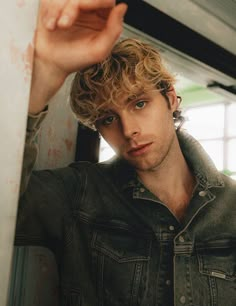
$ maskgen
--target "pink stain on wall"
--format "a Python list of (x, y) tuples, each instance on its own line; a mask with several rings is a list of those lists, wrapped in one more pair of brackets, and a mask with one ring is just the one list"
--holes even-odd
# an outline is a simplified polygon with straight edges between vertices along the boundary
[(56, 159), (54, 160), (59, 160), (62, 156), (62, 154), (60, 150), (58, 149), (54, 149), (50, 148), (48, 151), (48, 157), (51, 158)]
[(68, 139), (64, 139), (64, 142), (68, 151), (71, 151), (73, 144), (73, 142), (72, 141)]
[(71, 131), (73, 128), (73, 124), (71, 118), (68, 118), (66, 124), (68, 130)]
[(19, 48), (16, 45), (14, 40), (12, 39), (10, 43), (10, 47), (9, 45), (10, 50), (11, 62), (18, 68), (16, 69), (20, 69), (20, 64), (19, 60), (21, 56), (21, 52)]
[(47, 157), (48, 157), (45, 164), (45, 168), (57, 168), (60, 163), (63, 156), (63, 155), (60, 149), (53, 148), (49, 148), (48, 150)]
[(47, 131), (46, 133), (47, 139), (48, 142), (50, 143), (55, 142), (56, 136), (55, 128), (51, 126), (50, 126)]
[(17, 0), (17, 3), (16, 3), (19, 8), (20, 8), (24, 7), (26, 3), (25, 0)]
[(17, 193), (19, 189), (19, 182), (15, 181), (17, 180), (11, 179), (7, 179), (6, 182), (6, 184), (10, 186), (10, 188), (13, 193)]
[(16, 66), (17, 69), (24, 72), (24, 79), (27, 83), (29, 80), (32, 72), (33, 66), (33, 59), (34, 49), (34, 45), (32, 42), (28, 44), (28, 45), (25, 51), (22, 52), (13, 39), (12, 39), (9, 46), (10, 50), (10, 54), (12, 63)]
[(25, 51), (22, 55), (22, 59), (24, 66), (25, 77), (25, 81), (27, 82), (31, 76), (33, 68), (33, 63), (34, 47), (33, 43), (29, 43)]

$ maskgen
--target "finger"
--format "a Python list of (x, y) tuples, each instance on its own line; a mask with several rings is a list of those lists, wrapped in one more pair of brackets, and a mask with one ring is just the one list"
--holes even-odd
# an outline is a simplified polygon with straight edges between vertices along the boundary
[(69, 0), (65, 6), (62, 13), (60, 18), (57, 23), (58, 27), (62, 28), (66, 28), (71, 26), (76, 20), (78, 17), (80, 10), (87, 11), (91, 11), (103, 8), (111, 8), (115, 6), (115, 0)]
[(86, 10), (94, 10), (102, 8), (111, 8), (115, 6), (116, 2), (115, 0), (76, 0), (79, 2), (81, 9)]
[(112, 9), (105, 28), (95, 39), (94, 44), (94, 50), (96, 50), (96, 56), (98, 60), (99, 61), (104, 59), (111, 51), (111, 50), (121, 34), (123, 29), (123, 20), (128, 7), (127, 6), (127, 5), (123, 3), (116, 6)]
[(57, 22), (60, 17), (63, 10), (68, 0), (41, 0), (42, 19), (45, 27), (49, 30), (52, 31), (56, 29)]
[(65, 6), (57, 23), (57, 26), (61, 28), (66, 28), (71, 26), (78, 17), (79, 16), (80, 6), (80, 1), (76, 0), (70, 0), (69, 2), (68, 0)]

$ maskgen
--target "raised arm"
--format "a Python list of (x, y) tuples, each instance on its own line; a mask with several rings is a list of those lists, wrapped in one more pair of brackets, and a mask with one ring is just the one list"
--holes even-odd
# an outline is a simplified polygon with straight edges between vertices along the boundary
[[(35, 40), (35, 55), (30, 100), (27, 133), (21, 184), (21, 193), (16, 230), (16, 244), (38, 244), (45, 243), (51, 236), (52, 242), (60, 241), (62, 224), (64, 216), (65, 201), (67, 201), (67, 194), (64, 190), (64, 185), (57, 171), (40, 171), (31, 175), (32, 170), (37, 154), (36, 146), (33, 140), (46, 113), (42, 112), (49, 100), (60, 88), (69, 74), (79, 70), (102, 60), (108, 55), (119, 36), (122, 30), (122, 23), (126, 8), (125, 4), (115, 5), (115, 1), (111, 0), (41, 0), (39, 15)], [(75, 185), (71, 183), (75, 174), (71, 168), (65, 168), (64, 177), (72, 176), (69, 185), (71, 189)]]
[(21, 183), (21, 195), (25, 192), (37, 155), (37, 149), (33, 140), (36, 134), (41, 122), (45, 115), (43, 114), (38, 115), (45, 107), (50, 99), (60, 88), (69, 74), (79, 70), (102, 60), (108, 55), (121, 33), (122, 29), (123, 18), (127, 8), (126, 4), (115, 5), (115, 0), (41, 0), (38, 20), (35, 38), (35, 54), (30, 98), (29, 111), (30, 116), (28, 120), (27, 133)]
[(126, 4), (115, 5), (115, 0), (41, 0), (38, 22), (35, 37), (35, 53), (29, 109), (29, 114), (36, 114), (43, 110), (51, 97), (55, 94), (62, 85), (69, 74), (79, 70), (102, 60), (108, 55), (121, 33), (123, 18), (127, 8)]

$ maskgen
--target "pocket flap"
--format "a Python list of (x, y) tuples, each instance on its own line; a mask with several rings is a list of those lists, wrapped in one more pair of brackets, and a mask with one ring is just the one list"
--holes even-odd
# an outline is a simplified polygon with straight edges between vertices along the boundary
[(146, 239), (131, 235), (130, 233), (121, 232), (117, 232), (109, 233), (101, 231), (95, 231), (92, 242), (92, 247), (106, 255), (112, 258), (118, 262), (144, 261), (149, 260), (149, 257), (151, 245), (151, 241)]
[(232, 248), (228, 242), (224, 245), (223, 240), (218, 243), (212, 243), (210, 248), (209, 246), (202, 247), (197, 251), (199, 264), (199, 271), (203, 274), (223, 279), (234, 281), (236, 278), (236, 249), (232, 244)]

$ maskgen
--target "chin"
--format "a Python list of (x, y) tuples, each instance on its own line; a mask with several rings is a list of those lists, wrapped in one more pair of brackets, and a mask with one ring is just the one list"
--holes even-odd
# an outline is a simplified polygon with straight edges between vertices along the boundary
[(146, 160), (142, 161), (128, 161), (136, 170), (141, 171), (153, 171), (158, 168), (159, 164), (158, 162), (149, 161), (145, 161)]

